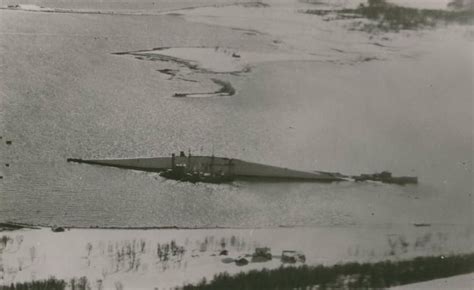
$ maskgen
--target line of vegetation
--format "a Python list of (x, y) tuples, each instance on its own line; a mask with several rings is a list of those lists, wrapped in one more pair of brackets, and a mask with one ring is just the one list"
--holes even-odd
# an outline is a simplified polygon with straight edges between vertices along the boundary
[[(64, 280), (51, 277), (45, 280), (41, 280), (21, 283), (12, 284), (9, 286), (0, 286), (0, 290), (63, 290), (67, 289), (74, 290), (84, 290), (99, 289), (103, 289), (103, 285), (102, 280), (98, 280), (95, 288), (87, 278), (84, 276), (80, 278), (72, 278), (68, 283)], [(124, 290), (122, 283), (116, 282), (114, 286), (116, 290)]]
[[(376, 29), (384, 31), (394, 31), (416, 29), (429, 27), (433, 27), (440, 23), (474, 24), (474, 11), (472, 3), (464, 8), (459, 8), (451, 10), (427, 9), (421, 9), (404, 7), (389, 3), (384, 0), (368, 0), (368, 4), (360, 4), (357, 8), (353, 9), (326, 10), (312, 9), (304, 11), (303, 13), (321, 15), (326, 15), (332, 13), (337, 15), (336, 19), (347, 18), (365, 18), (375, 21), (374, 25), (365, 23), (360, 30), (371, 32)], [(450, 3), (450, 7), (459, 6)]]
[(474, 253), (462, 255), (456, 255), (448, 257), (420, 257), (405, 261), (387, 261), (375, 263), (352, 263), (330, 266), (314, 266), (286, 267), (270, 270), (253, 270), (246, 273), (242, 272), (236, 275), (232, 276), (227, 273), (216, 274), (212, 281), (208, 282), (204, 279), (196, 285), (184, 285), (183, 290), (237, 289), (241, 290), (256, 289), (305, 289), (309, 287), (317, 287), (317, 289), (353, 289), (384, 288), (447, 277), (474, 272)]
[(12, 231), (26, 228), (33, 229), (38, 229), (38, 227), (34, 226), (34, 225), (18, 223), (6, 221), (7, 222), (0, 222), (0, 232), (3, 231)]
[[(262, 289), (305, 289), (309, 288), (326, 289), (365, 289), (374, 288), (379, 289), (465, 274), (474, 272), (474, 253), (461, 255), (428, 257), (419, 257), (411, 260), (401, 261), (386, 261), (375, 263), (349, 263), (330, 266), (316, 266), (282, 267), (271, 270), (266, 269), (240, 273), (232, 276), (225, 272), (218, 274), (209, 282), (204, 279), (196, 285), (189, 284), (177, 289), (188, 290), (204, 290), (225, 289), (230, 290), (237, 289), (241, 290)], [(79, 290), (90, 290), (92, 286), (91, 282), (85, 277), (70, 280), (69, 282), (52, 277), (48, 279), (0, 286), (0, 290), (62, 290), (66, 289)], [(121, 282), (116, 282), (114, 286), (118, 290), (126, 289)], [(98, 280), (96, 283), (99, 290), (103, 288), (102, 280)]]
[(67, 283), (63, 280), (57, 279), (52, 277), (46, 280), (43, 280), (28, 282), (12, 284), (9, 286), (0, 286), (0, 290), (42, 290), (46, 289), (51, 290), (62, 290), (66, 288)]

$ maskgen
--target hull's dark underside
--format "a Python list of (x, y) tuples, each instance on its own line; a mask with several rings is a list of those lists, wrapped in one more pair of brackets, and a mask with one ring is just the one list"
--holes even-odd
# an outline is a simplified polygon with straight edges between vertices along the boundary
[[(200, 171), (204, 168), (212, 168), (215, 173), (221, 171), (232, 175), (234, 179), (252, 179), (282, 181), (303, 181), (326, 182), (341, 181), (343, 179), (330, 173), (322, 172), (314, 172), (295, 170), (279, 167), (244, 161), (243, 160), (209, 156), (193, 156), (189, 157), (175, 157), (174, 164), (186, 164), (192, 170)], [(156, 158), (117, 159), (88, 160), (68, 158), (68, 162), (74, 162), (91, 164), (143, 171), (155, 172), (159, 172), (171, 169), (173, 161), (172, 157), (160, 157)]]

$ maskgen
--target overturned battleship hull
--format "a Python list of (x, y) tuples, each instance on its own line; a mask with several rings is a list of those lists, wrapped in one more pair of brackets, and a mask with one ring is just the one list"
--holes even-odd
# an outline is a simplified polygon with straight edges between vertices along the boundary
[(234, 179), (260, 179), (306, 181), (327, 182), (341, 181), (345, 179), (330, 173), (316, 171), (312, 172), (296, 170), (280, 167), (250, 162), (237, 159), (209, 156), (174, 156), (170, 157), (146, 158), (124, 159), (96, 159), (92, 160), (76, 159), (68, 159), (67, 162), (74, 162), (91, 164), (144, 171), (159, 172), (170, 170), (177, 167), (185, 166), (189, 172), (209, 172), (218, 173), (226, 176), (230, 176)]

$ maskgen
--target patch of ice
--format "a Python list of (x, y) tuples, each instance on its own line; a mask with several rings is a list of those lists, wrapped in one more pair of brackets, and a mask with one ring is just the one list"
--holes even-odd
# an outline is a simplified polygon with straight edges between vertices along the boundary
[[(286, 57), (293, 55), (289, 60), (302, 59), (307, 59), (309, 54), (318, 55), (320, 60), (334, 61), (334, 60), (350, 62), (359, 58), (359, 55), (365, 55), (369, 54), (380, 59), (384, 59), (385, 50), (368, 46), (370, 40), (368, 34), (360, 31), (348, 31), (351, 23), (344, 21), (326, 21), (321, 17), (300, 12), (315, 7), (303, 3), (288, 1), (277, 5), (273, 4), (269, 7), (262, 9), (250, 9), (238, 6), (214, 7), (201, 8), (181, 12), (187, 20), (197, 22), (247, 30), (255, 30), (271, 36), (278, 41), (278, 48), (282, 53), (286, 53)], [(338, 53), (332, 49), (334, 48), (350, 52), (351, 53)], [(259, 55), (258, 58), (269, 58), (264, 55)], [(277, 58), (282, 60), (281, 55)]]
[(171, 48), (155, 50), (137, 53), (133, 53), (139, 55), (152, 56), (154, 55), (172, 57), (184, 61), (190, 65), (194, 65), (199, 69), (217, 73), (229, 73), (246, 71), (251, 65), (266, 62), (296, 60), (321, 60), (321, 57), (309, 55), (284, 53), (259, 53), (255, 52), (239, 51), (231, 49), (221, 48), (197, 47), (178, 47), (176, 48)]
[[(299, 55), (300, 59), (306, 59), (307, 55), (319, 56), (319, 60), (351, 64), (357, 63), (361, 58), (386, 59), (400, 56), (402, 51), (408, 48), (419, 46), (421, 37), (409, 37), (413, 34), (421, 33), (413, 30), (408, 36), (405, 32), (395, 33), (371, 34), (357, 29), (357, 27), (371, 22), (366, 19), (350, 19), (334, 21), (329, 21), (323, 17), (302, 13), (309, 9), (335, 9), (335, 4), (329, 1), (325, 4), (316, 5), (301, 1), (277, 1), (267, 1), (271, 6), (261, 9), (250, 9), (239, 6), (211, 7), (201, 8), (179, 12), (189, 21), (254, 31), (258, 31), (274, 38), (276, 42), (278, 50), (288, 55)], [(438, 0), (434, 1), (422, 0), (411, 1), (407, 0), (391, 0), (396, 4), (422, 8), (435, 8), (442, 9), (446, 8), (448, 0)], [(337, 1), (337, 8), (346, 8), (355, 7), (363, 1), (357, 0), (349, 0), (347, 1)], [(297, 57), (291, 56), (288, 60), (298, 59)], [(372, 45), (374, 42), (382, 44), (378, 46)], [(259, 55), (258, 58), (267, 57), (264, 55)]]

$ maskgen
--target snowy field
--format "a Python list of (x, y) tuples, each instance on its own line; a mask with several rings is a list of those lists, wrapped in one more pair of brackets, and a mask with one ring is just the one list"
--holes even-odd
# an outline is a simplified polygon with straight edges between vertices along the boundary
[[(440, 226), (422, 227), (408, 226), (403, 228), (398, 227), (377, 229), (360, 227), (285, 228), (265, 229), (200, 229), (160, 230), (72, 229), (57, 233), (48, 228), (32, 229), (1, 233), (0, 254), (0, 283), (7, 286), (11, 283), (43, 279), (53, 276), (67, 281), (84, 276), (90, 281), (100, 283), (107, 289), (113, 289), (117, 283), (121, 284), (127, 289), (150, 289), (154, 287), (165, 288), (198, 282), (204, 277), (211, 279), (213, 275), (221, 272), (236, 273), (253, 269), (274, 268), (282, 265), (280, 258), (283, 250), (301, 251), (306, 257), (306, 265), (330, 265), (346, 262), (375, 262), (385, 260), (402, 260), (420, 256), (446, 255), (468, 253), (472, 251), (473, 230), (468, 227), (450, 226)], [(269, 247), (273, 257), (272, 261), (251, 263), (244, 266), (237, 266), (232, 260), (244, 256), (249, 260), (257, 247)], [(228, 251), (227, 255), (221, 255), (223, 250)]]

